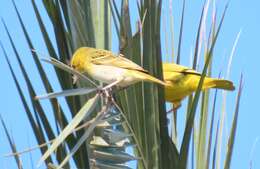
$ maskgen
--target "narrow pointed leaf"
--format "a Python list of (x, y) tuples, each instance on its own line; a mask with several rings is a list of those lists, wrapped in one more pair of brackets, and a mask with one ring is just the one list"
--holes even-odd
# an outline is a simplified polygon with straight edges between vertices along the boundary
[(93, 110), (98, 99), (98, 95), (97, 95), (91, 99), (90, 98), (87, 102), (76, 115), (72, 120), (65, 128), (55, 140), (49, 148), (44, 154), (39, 161), (38, 164), (39, 165), (51, 155), (57, 148), (66, 138), (71, 132), (73, 130), (74, 130), (77, 125), (82, 121), (84, 117), (88, 116), (92, 111)]
[(90, 143), (91, 147), (93, 150), (97, 150), (101, 149), (104, 150), (104, 148), (108, 149), (108, 151), (112, 150), (113, 151), (124, 151), (126, 147), (129, 147), (136, 148), (136, 145), (131, 144), (130, 145), (129, 140), (121, 140), (121, 141), (114, 144), (108, 144), (102, 137), (98, 136), (94, 136)]
[[(16, 145), (15, 144), (12, 140), (10, 134), (7, 129), (6, 125), (0, 113), (0, 120), (2, 125), (4, 129), (5, 134), (8, 140), (8, 141), (13, 153), (17, 153)], [(18, 168), (21, 169), (23, 168), (22, 165), (19, 155), (15, 155), (15, 160)]]
[(93, 157), (95, 157), (95, 159), (99, 159), (105, 161), (116, 163), (122, 164), (123, 163), (134, 160), (138, 160), (139, 158), (133, 156), (127, 153), (123, 152), (109, 152), (111, 153), (107, 152), (99, 151), (94, 150), (93, 153)]
[(94, 92), (97, 91), (97, 88), (79, 88), (75, 89), (66, 90), (59, 92), (55, 92), (42, 95), (36, 96), (35, 99), (48, 99), (60, 97), (65, 97), (79, 95), (86, 95)]
[(86, 140), (93, 131), (98, 124), (100, 123), (107, 112), (107, 109), (109, 109), (109, 106), (105, 107), (102, 108), (105, 108), (101, 110), (95, 118), (95, 119), (87, 129), (81, 137), (77, 142), (77, 143), (73, 148), (67, 155), (60, 165), (56, 168), (58, 169), (61, 169), (69, 160), (76, 152), (80, 147)]
[(210, 126), (208, 140), (207, 153), (206, 168), (209, 168), (210, 160), (211, 153), (211, 149), (212, 145), (211, 147), (213, 140), (213, 129), (214, 125), (215, 111), (217, 96), (217, 88), (215, 91), (213, 104), (211, 116)]
[(98, 161), (96, 160), (92, 160), (92, 165), (90, 166), (94, 168), (98, 167), (96, 168), (109, 169), (131, 169), (131, 168), (125, 165), (116, 164), (105, 162)]
[[(5, 59), (7, 61), (9, 69), (10, 69), (12, 77), (14, 81), (20, 97), (25, 110), (27, 116), (30, 122), (32, 128), (34, 132), (37, 139), (37, 142), (40, 144), (46, 142), (44, 138), (44, 134), (41, 131), (39, 127), (35, 121), (35, 119), (34, 119), (31, 111), (28, 104), (27, 103), (24, 95), (16, 77), (10, 62), (7, 56), (7, 54), (1, 42), (0, 41), (0, 45), (4, 53)], [(41, 150), (42, 154), (46, 149), (45, 147), (42, 147)], [(49, 159), (48, 157), (47, 162), (52, 162), (50, 158)]]
[(178, 47), (177, 56), (176, 63), (178, 64), (180, 63), (181, 53), (182, 39), (183, 30), (184, 20), (185, 9), (185, 5), (186, 1), (184, 0), (183, 3), (182, 12), (181, 21), (181, 25), (180, 23), (181, 27), (180, 25), (179, 40)]
[(53, 139), (54, 138), (54, 134), (51, 127), (50, 126), (49, 122), (45, 114), (44, 113), (42, 106), (40, 105), (38, 101), (34, 101), (33, 99), (36, 94), (28, 75), (23, 64), (20, 56), (15, 46), (13, 39), (10, 34), (6, 25), (4, 21), (2, 19), (2, 21), (4, 25), (5, 30), (7, 34), (13, 50), (14, 52), (23, 76), (25, 80), (30, 96), (31, 101), (34, 107), (36, 108), (37, 112), (40, 116), (42, 122), (44, 126), (44, 128), (47, 134), (49, 139)]
[(90, 145), (103, 147), (107, 147), (110, 146), (102, 137), (98, 136), (93, 136), (93, 140), (90, 141)]
[(109, 143), (112, 144), (113, 144), (120, 141), (132, 136), (132, 134), (130, 134), (123, 132), (110, 129), (105, 129), (104, 132), (104, 137), (106, 137), (107, 138)]
[(188, 120), (187, 119), (185, 130), (183, 139), (180, 152), (180, 156), (181, 160), (179, 169), (185, 169), (187, 165), (188, 152), (191, 135), (194, 121), (196, 109), (198, 104), (200, 94), (203, 82), (206, 75), (207, 69), (210, 62), (211, 56), (212, 56), (216, 41), (218, 37), (220, 30), (221, 27), (224, 20), (224, 17), (227, 9), (227, 5), (224, 11), (219, 25), (217, 31), (216, 35), (213, 40), (213, 42), (210, 48), (208, 56), (205, 62), (205, 63), (199, 84), (195, 94), (194, 99), (192, 103), (191, 109), (189, 113)]
[(234, 144), (236, 131), (237, 126), (238, 116), (240, 101), (242, 91), (243, 83), (243, 77), (241, 74), (240, 84), (238, 92), (236, 104), (234, 116), (233, 120), (232, 125), (230, 136), (228, 140), (227, 153), (225, 161), (225, 164), (224, 169), (228, 169), (230, 168), (231, 160), (232, 157)]
[(218, 141), (219, 131), (220, 126), (219, 123), (219, 119), (216, 127), (218, 128), (216, 129), (215, 142), (213, 151), (212, 164), (212, 169), (215, 169), (217, 164), (216, 165), (217, 161), (216, 163), (217, 148), (218, 143), (219, 145)]
[(54, 49), (53, 45), (51, 41), (48, 33), (47, 32), (46, 27), (45, 27), (39, 12), (36, 6), (35, 1), (36, 0), (31, 0), (34, 10), (34, 11), (36, 15), (37, 20), (39, 24), (39, 26), (41, 30), (45, 43), (49, 53), (50, 53), (51, 56), (57, 59), (58, 57)]
[[(35, 53), (32, 52), (33, 58), (39, 72), (41, 76), (43, 84), (47, 91), (50, 91), (51, 89), (51, 87), (49, 81), (39, 60)], [(26, 29), (19, 12), (18, 11), (17, 7), (14, 1), (15, 0), (12, 0), (13, 4), (15, 8), (16, 13), (18, 17), (20, 23), (24, 34), (27, 42), (30, 49), (34, 49), (32, 42)]]

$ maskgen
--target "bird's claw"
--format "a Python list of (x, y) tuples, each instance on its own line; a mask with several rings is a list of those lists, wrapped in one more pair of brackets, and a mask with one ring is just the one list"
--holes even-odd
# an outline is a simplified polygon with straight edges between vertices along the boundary
[(112, 90), (112, 88), (99, 88), (98, 91), (105, 99), (106, 104), (107, 103), (113, 101)]

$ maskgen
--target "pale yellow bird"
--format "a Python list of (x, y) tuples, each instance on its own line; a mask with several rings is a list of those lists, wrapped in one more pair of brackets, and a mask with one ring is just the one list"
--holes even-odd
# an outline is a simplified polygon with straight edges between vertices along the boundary
[(71, 60), (71, 66), (78, 71), (82, 73), (86, 73), (96, 80), (100, 81), (104, 83), (109, 84), (107, 87), (111, 87), (115, 85), (121, 87), (126, 87), (132, 84), (142, 81), (152, 82), (157, 83), (162, 85), (166, 85), (166, 83), (148, 74), (149, 73), (140, 66), (129, 60), (125, 58), (121, 54), (117, 55), (107, 50), (93, 48), (87, 47), (82, 47), (77, 49), (73, 56)]
[[(190, 95), (197, 90), (197, 89), (201, 75), (200, 73), (194, 70), (187, 67), (172, 63), (164, 63), (163, 66), (163, 71), (164, 81), (169, 85), (165, 87), (165, 100), (169, 102), (173, 102), (174, 108), (178, 108), (181, 104), (181, 102), (185, 97)], [(227, 80), (217, 79), (215, 78), (205, 77), (202, 89), (203, 90), (211, 88), (215, 88), (227, 90), (234, 90), (235, 88), (232, 82)]]

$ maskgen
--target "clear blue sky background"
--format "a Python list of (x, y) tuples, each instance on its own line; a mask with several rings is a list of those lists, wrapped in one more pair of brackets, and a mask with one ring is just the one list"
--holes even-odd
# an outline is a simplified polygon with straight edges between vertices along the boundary
[[(250, 159), (252, 159), (254, 169), (260, 168), (260, 146), (257, 142), (252, 156), (251, 152), (254, 144), (260, 135), (260, 124), (259, 122), (260, 116), (258, 108), (260, 79), (258, 75), (258, 69), (260, 61), (259, 52), (260, 26), (259, 17), (260, 1), (256, 0), (247, 1), (241, 0), (233, 0), (230, 3), (222, 30), (215, 51), (214, 66), (213, 76), (217, 76), (219, 71), (226, 73), (226, 69), (230, 53), (237, 34), (241, 29), (242, 31), (233, 60), (230, 79), (238, 86), (240, 73), (243, 72), (245, 79), (242, 100), (240, 106), (239, 118), (233, 157), (231, 168), (240, 169), (249, 168)], [(18, 150), (22, 150), (29, 146), (35, 145), (36, 143), (19, 97), (12, 78), (4, 59), (2, 51), (0, 51), (0, 69), (1, 75), (0, 92), (2, 96), (0, 103), (1, 108), (0, 113), (3, 117), (17, 145)], [(22, 59), (28, 73), (34, 82), (34, 86), (39, 94), (45, 92), (35, 68), (31, 55), (25, 40), (12, 4), (10, 0), (2, 0), (0, 7), (0, 15), (6, 22), (11, 34), (14, 38), (16, 46), (21, 54)], [(186, 10), (181, 64), (189, 66), (190, 64), (189, 58), (191, 49), (195, 46), (195, 38), (202, 6), (202, 0), (198, 1), (187, 1), (186, 6)], [(30, 1), (15, 0), (16, 3), (34, 43), (36, 49), (42, 53), (47, 53), (36, 21)], [(9, 169), (16, 168), (15, 161), (11, 158), (3, 158), (2, 155), (11, 151), (4, 133), (1, 126), (0, 135), (0, 168), (4, 168)], [(2, 24), (0, 24), (0, 39), (7, 50), (12, 64), (17, 74), (24, 91), (26, 91), (25, 84), (12, 51)], [(228, 133), (233, 115), (236, 92), (228, 93), (227, 100), (227, 124), (224, 130), (224, 137)], [(182, 2), (179, 0), (173, 1), (173, 7), (175, 34), (175, 42), (177, 42), (177, 38), (179, 26)], [(25, 168), (31, 168), (30, 157), (36, 163), (40, 156), (39, 152), (33, 152), (31, 157), (29, 153), (21, 157)], [(60, 90), (56, 79), (53, 75), (53, 70), (51, 66), (43, 65), (56, 91)], [(51, 35), (53, 35), (52, 27), (44, 10), (42, 4), (38, 2), (38, 6)], [(163, 17), (168, 18), (168, 0), (164, 0), (163, 7)], [(226, 1), (218, 0), (218, 15), (219, 17)], [(162, 39), (169, 35), (167, 30), (162, 32)], [(117, 42), (113, 41), (114, 45), (112, 50), (116, 51)], [(166, 55), (166, 48), (163, 46), (163, 54)], [(43, 101), (43, 103), (48, 108), (48, 101)], [(184, 108), (178, 112), (184, 114)], [(132, 5), (131, 11), (137, 9)], [(217, 112), (218, 116), (221, 112), (220, 108)], [(181, 124), (183, 118), (179, 116)], [(222, 106), (220, 101), (217, 106)], [(180, 130), (184, 127), (180, 124)], [(61, 103), (65, 100), (60, 99)], [(165, 40), (162, 45), (165, 46)], [(50, 112), (50, 118), (53, 118)], [(226, 148), (224, 144), (223, 150)]]

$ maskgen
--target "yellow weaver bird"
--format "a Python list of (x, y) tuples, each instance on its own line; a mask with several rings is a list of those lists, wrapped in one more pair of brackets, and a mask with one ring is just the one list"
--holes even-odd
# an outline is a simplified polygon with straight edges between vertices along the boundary
[[(198, 86), (201, 75), (200, 73), (194, 70), (187, 67), (172, 63), (164, 63), (163, 66), (163, 71), (164, 81), (168, 84), (165, 88), (165, 100), (169, 102), (172, 102), (174, 106), (174, 110), (181, 106), (181, 101), (187, 96), (191, 94), (196, 91)], [(227, 90), (234, 90), (235, 88), (232, 82), (227, 80), (212, 78), (206, 76), (204, 80), (204, 82), (202, 86), (202, 90), (203, 90), (211, 88), (215, 88)]]
[(77, 49), (73, 56), (71, 60), (71, 66), (78, 71), (82, 73), (86, 73), (94, 79), (102, 82), (108, 84), (105, 88), (111, 87), (115, 85), (121, 87), (126, 87), (132, 84), (142, 81), (152, 82), (157, 83), (163, 85), (167, 85), (166, 83), (148, 74), (149, 73), (140, 66), (129, 60), (123, 57), (123, 55), (117, 55), (107, 50), (93, 48), (87, 47), (82, 47)]

